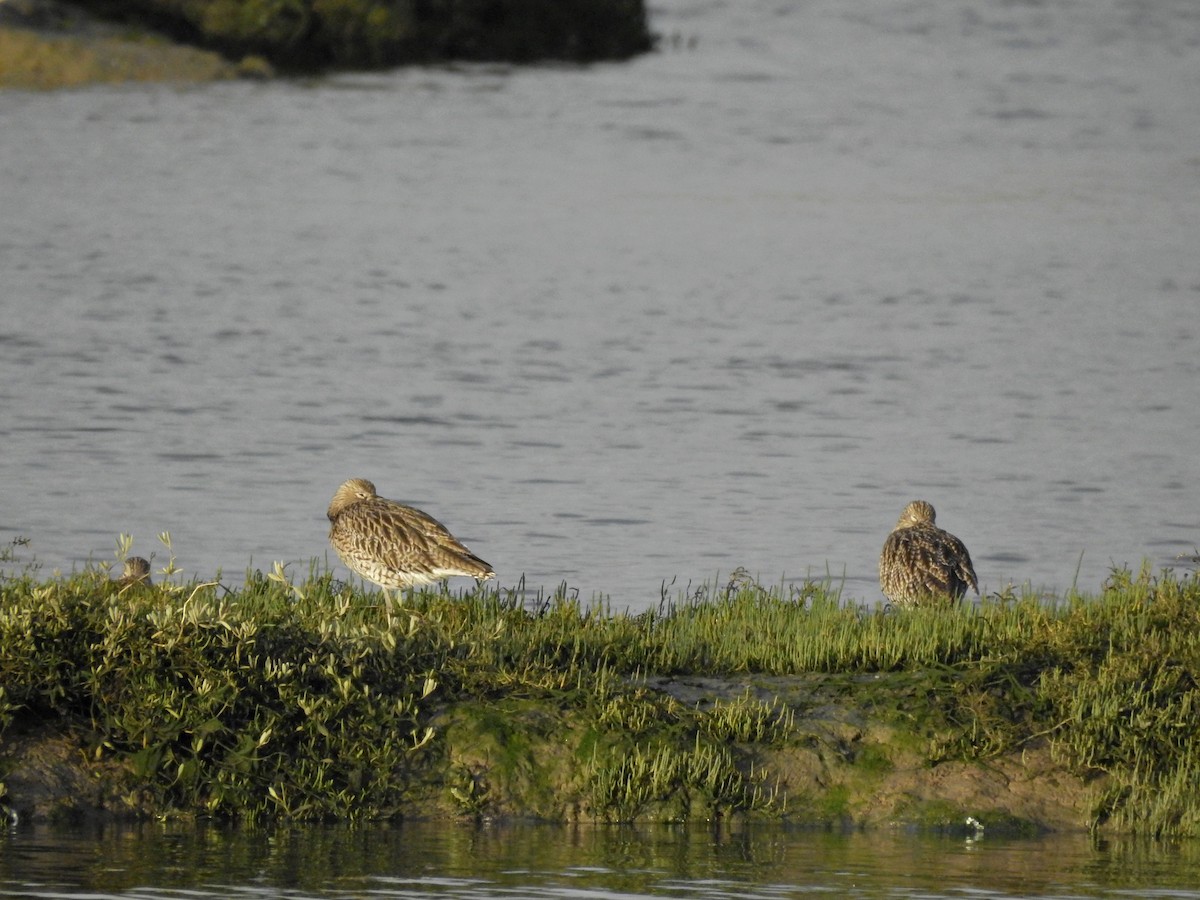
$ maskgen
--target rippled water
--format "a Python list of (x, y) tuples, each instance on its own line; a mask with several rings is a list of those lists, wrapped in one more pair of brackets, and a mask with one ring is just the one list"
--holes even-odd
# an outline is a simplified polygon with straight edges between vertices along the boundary
[(874, 560), (905, 501), (923, 496), (971, 549), (985, 590), (1026, 582), (1053, 590), (1097, 588), (1112, 563), (1167, 565), (1200, 543), (1197, 308), (1200, 300), (1200, 11), (1192, 0), (817, 2), (667, 0), (652, 9), (664, 51), (620, 66), (412, 70), (307, 83), (98, 88), (51, 94), (0, 93), (0, 411), (0, 538), (30, 537), (18, 558), (65, 570), (111, 556), (118, 532), (164, 563), (154, 535), (170, 530), (181, 568), (207, 576), (326, 555), (325, 505), (341, 480), (357, 475), (441, 518), (510, 584), (570, 586), (636, 609), (656, 603), (664, 581), (675, 591), (741, 565), (768, 581), (832, 572), (853, 599), (878, 600)]
[(71, 832), (42, 828), (0, 833), (0, 895), (17, 898), (292, 898), (544, 898), (612, 900), (641, 897), (758, 898), (850, 897), (855, 898), (1188, 898), (1200, 898), (1200, 844), (1095, 843), (1080, 835), (1036, 840), (964, 839), (960, 837), (794, 831), (779, 827), (742, 828), (498, 826), (408, 824), (391, 828), (315, 827), (256, 832), (183, 825), (123, 827)]

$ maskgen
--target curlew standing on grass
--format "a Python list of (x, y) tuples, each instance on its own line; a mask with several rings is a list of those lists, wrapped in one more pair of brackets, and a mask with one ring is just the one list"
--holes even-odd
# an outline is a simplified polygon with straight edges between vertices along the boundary
[(387, 590), (432, 583), (453, 576), (467, 576), (482, 582), (496, 575), (490, 565), (472, 553), (439, 522), (422, 511), (378, 496), (374, 484), (366, 479), (351, 479), (341, 485), (332, 498), (327, 514), (331, 523), (330, 540), (338, 555), (350, 570), (383, 588), (388, 608), (391, 602)]
[(952, 603), (961, 599), (969, 586), (978, 595), (976, 575), (967, 549), (961, 540), (935, 525), (935, 509), (928, 502), (917, 500), (906, 506), (897, 524), (885, 541), (879, 562), (880, 584), (883, 592), (892, 604), (907, 607), (935, 603)]

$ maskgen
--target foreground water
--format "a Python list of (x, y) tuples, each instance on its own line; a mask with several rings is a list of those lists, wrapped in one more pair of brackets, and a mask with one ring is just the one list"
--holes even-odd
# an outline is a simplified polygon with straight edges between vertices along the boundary
[(608, 900), (649, 896), (692, 898), (787, 898), (822, 896), (866, 898), (960, 898), (1200, 897), (1200, 844), (1096, 843), (1081, 835), (1031, 840), (798, 831), (777, 827), (743, 828), (488, 826), (408, 824), (390, 828), (311, 827), (258, 832), (195, 826), (111, 827), (90, 832), (17, 828), (0, 837), (0, 896), (36, 898), (294, 898), (470, 898), (533, 897)]
[(741, 565), (768, 581), (831, 572), (851, 597), (875, 603), (877, 550), (906, 500), (923, 496), (971, 549), (985, 590), (1026, 582), (1053, 590), (1096, 589), (1113, 563), (1169, 565), (1200, 542), (1197, 306), (1200, 301), (1200, 18), (1193, 0), (905, 3), (666, 0), (652, 10), (664, 51), (620, 66), (414, 70), (317, 82), (91, 89), (61, 94), (0, 94), (0, 411), (0, 538), (30, 538), (17, 560), (65, 570), (112, 556), (117, 533), (132, 533), (135, 551), (167, 561), (154, 535), (170, 530), (183, 572), (238, 580), (246, 567), (325, 556), (327, 500), (345, 477), (371, 477), (385, 495), (426, 507), (497, 569), (502, 585), (570, 586), (636, 609)]

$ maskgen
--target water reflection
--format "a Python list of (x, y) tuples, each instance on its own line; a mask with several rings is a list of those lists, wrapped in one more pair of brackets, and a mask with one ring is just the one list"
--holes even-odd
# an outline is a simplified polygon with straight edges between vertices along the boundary
[(826, 895), (854, 897), (1097, 897), (1125, 895), (1200, 898), (1200, 843), (1164, 844), (1146, 841), (1093, 841), (1083, 835), (1021, 840), (883, 833), (835, 833), (778, 827), (620, 827), (514, 824), (485, 826), (415, 823), (386, 827), (329, 826), (259, 830), (200, 825), (107, 826), (91, 830), (17, 829), (0, 838), (0, 895), (16, 897), (368, 897), (637, 897), (646, 896), (775, 898)]

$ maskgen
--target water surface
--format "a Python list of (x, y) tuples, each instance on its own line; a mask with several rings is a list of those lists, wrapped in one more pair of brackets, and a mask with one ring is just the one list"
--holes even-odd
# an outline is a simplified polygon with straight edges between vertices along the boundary
[(732, 898), (963, 898), (1200, 897), (1200, 845), (1144, 842), (1095, 842), (1083, 835), (1021, 840), (889, 833), (834, 833), (769, 826), (639, 827), (427, 824), (386, 827), (308, 827), (263, 831), (222, 829), (214, 826), (153, 825), (65, 831), (45, 827), (16, 829), (0, 837), (0, 895), (17, 898), (282, 898), (594, 898), (600, 900), (641, 897)]
[(325, 505), (341, 480), (357, 475), (441, 518), (510, 584), (570, 587), (636, 609), (741, 565), (767, 582), (832, 573), (852, 599), (877, 602), (877, 551), (906, 501), (922, 496), (972, 551), (984, 590), (1029, 582), (1036, 588), (1096, 590), (1112, 564), (1168, 565), (1200, 543), (1197, 309), (1200, 305), (1200, 18), (1193, 0), (873, 3), (666, 0), (652, 9), (664, 50), (629, 63), (578, 68), (451, 67), (290, 83), (112, 87), (0, 95), (0, 316), (0, 538), (29, 537), (18, 558), (65, 570), (111, 556), (118, 533), (134, 535), (134, 551), (167, 561), (154, 535), (169, 530), (183, 572), (238, 582), (245, 567), (326, 557)]

